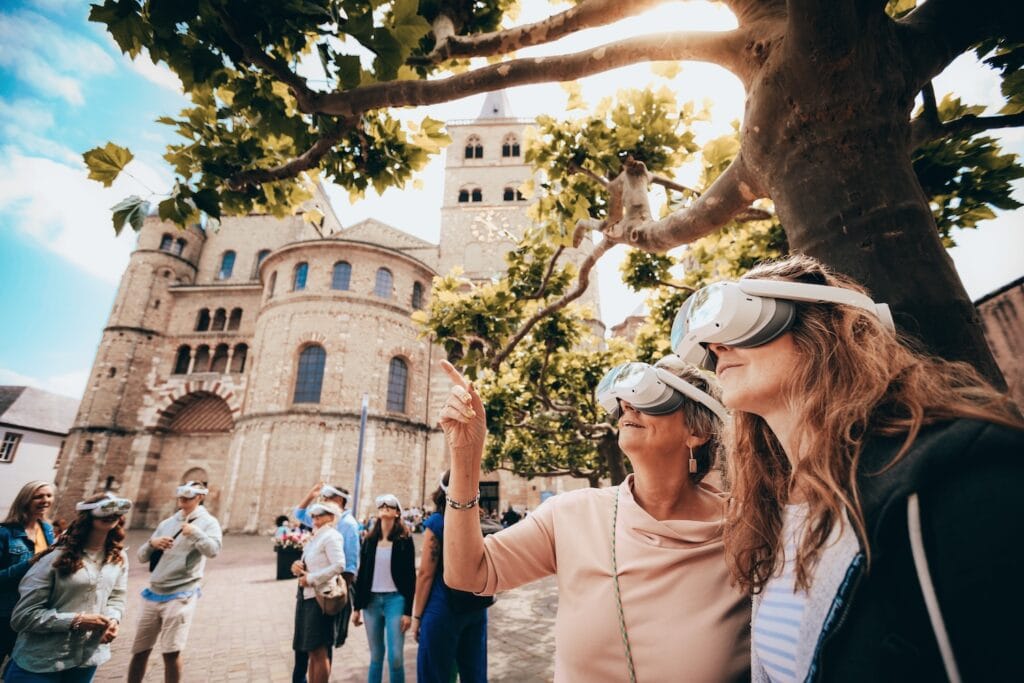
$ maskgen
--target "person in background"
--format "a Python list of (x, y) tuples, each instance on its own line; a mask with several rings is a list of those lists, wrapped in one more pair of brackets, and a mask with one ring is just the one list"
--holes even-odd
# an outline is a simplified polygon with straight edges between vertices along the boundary
[(1024, 486), (1024, 424), (1016, 407), (967, 364), (925, 355), (898, 337), (887, 305), (874, 303), (860, 285), (804, 255), (756, 266), (737, 282), (720, 282), (691, 295), (676, 321), (673, 347), (678, 353), (717, 370), (725, 404), (734, 411), (728, 454), (734, 501), (726, 522), (726, 549), (736, 580), (754, 594), (752, 678), (756, 681), (868, 681), (1009, 680), (1019, 678), (1020, 613), (1024, 612), (1024, 595), (1015, 585), (1024, 564), (1024, 520), (1017, 497)]
[(292, 570), (298, 581), (293, 649), (297, 653), (302, 652), (309, 665), (306, 674), (310, 683), (325, 683), (329, 680), (332, 662), (329, 654), (336, 640), (341, 615), (326, 615), (316, 600), (316, 589), (323, 586), (336, 576), (342, 575), (346, 562), (343, 538), (335, 527), (336, 521), (342, 514), (341, 508), (331, 502), (319, 502), (310, 506), (306, 512), (314, 528), (313, 537), (304, 547), (301, 559), (293, 563)]
[(510, 502), (506, 511), (502, 516), (501, 521), (503, 527), (509, 527), (521, 520), (520, 513), (516, 512)]
[(368, 676), (369, 683), (380, 683), (383, 675), (383, 662), (387, 656), (390, 683), (404, 683), (404, 636), (410, 626), (415, 586), (415, 547), (409, 530), (401, 521), (401, 507), (398, 498), (390, 493), (376, 497), (378, 520), (365, 539), (362, 550), (361, 568), (355, 585), (353, 624), (359, 627), (365, 619), (371, 658)]
[(55, 536), (54, 529), (46, 519), (53, 502), (54, 488), (52, 484), (42, 481), (30, 481), (21, 488), (11, 504), (7, 516), (0, 525), (0, 672), (5, 659), (11, 654), (17, 635), (10, 626), (11, 613), (18, 598), (18, 584), (29, 568), (33, 556), (48, 549), (53, 544)]
[(618, 487), (579, 489), (550, 497), (525, 520), (483, 539), (478, 516), (480, 468), (487, 429), (483, 404), (478, 393), (448, 361), (441, 364), (454, 385), (440, 415), (452, 462), (444, 532), (444, 581), (450, 587), (487, 596), (554, 574), (558, 581), (558, 609), (555, 628), (555, 681), (612, 681), (740, 681), (749, 678), (749, 596), (731, 584), (722, 537), (727, 495), (702, 480), (717, 462), (720, 430), (727, 414), (718, 399), (714, 382), (673, 355), (654, 364), (627, 363), (610, 370), (597, 387), (597, 402), (617, 421), (619, 446), (633, 464), (633, 472)]
[(10, 623), (18, 634), (10, 664), (3, 677), (6, 683), (87, 683), (93, 679), (97, 667), (110, 659), (110, 642), (115, 639), (124, 616), (128, 568), (127, 556), (124, 550), (124, 516), (132, 507), (131, 501), (113, 496), (110, 492), (94, 496), (76, 504), (77, 515), (60, 544), (52, 546), (37, 557), (19, 585), (20, 598), (13, 610)]
[[(349, 491), (345, 487), (329, 485), (321, 481), (312, 487), (294, 511), (294, 517), (304, 526), (312, 528), (313, 524), (307, 508), (317, 497), (338, 507), (340, 514), (335, 520), (336, 529), (342, 536), (346, 563), (343, 574), (351, 595), (359, 565), (361, 532), (359, 523), (347, 507), (350, 497)], [(338, 622), (334, 647), (341, 647), (347, 639), (349, 620), (352, 610), (351, 599), (344, 606)], [(293, 683), (304, 683), (308, 666), (304, 652), (296, 649), (292, 679)], [(327, 654), (330, 659), (333, 655), (333, 648), (328, 648)]]
[(282, 540), (287, 534), (291, 533), (292, 529), (289, 517), (286, 515), (279, 515), (275, 520), (275, 525), (274, 540)]
[[(448, 683), (456, 671), (465, 683), (487, 683), (487, 608), (492, 601), (451, 591), (443, 581), (443, 546), (446, 497), (449, 473), (445, 471), (433, 496), (435, 511), (424, 522), (424, 538), (417, 577), (413, 616), (413, 634), (419, 645), (417, 656), (417, 680), (423, 683)], [(482, 529), (485, 520), (481, 513)]]
[[(164, 663), (164, 678), (166, 683), (176, 683), (180, 680), (183, 666), (182, 652), (187, 642), (189, 631), (194, 618), (207, 558), (217, 557), (222, 545), (222, 531), (218, 521), (202, 504), (209, 491), (205, 482), (190, 481), (176, 488), (177, 512), (160, 523), (149, 540), (139, 548), (138, 557), (143, 562), (151, 562), (150, 586), (143, 590), (142, 610), (136, 631), (128, 674), (128, 683), (140, 683), (144, 676), (151, 651), (159, 640)], [(156, 566), (151, 565), (156, 554)]]

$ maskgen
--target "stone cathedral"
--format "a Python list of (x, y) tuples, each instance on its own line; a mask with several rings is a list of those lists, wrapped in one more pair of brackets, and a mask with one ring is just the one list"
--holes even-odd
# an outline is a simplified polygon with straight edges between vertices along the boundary
[[(210, 482), (207, 504), (227, 531), (255, 533), (269, 527), (276, 515), (288, 512), (319, 479), (353, 489), (361, 435), (362, 459), (357, 516), (369, 514), (375, 495), (394, 492), (406, 506), (427, 504), (447, 461), (445, 441), (436, 423), (449, 386), (437, 365), (444, 352), (421, 336), (410, 314), (429, 305), (432, 278), (459, 265), (469, 279), (490, 279), (504, 270), (504, 256), (525, 227), (529, 202), (518, 190), (532, 173), (523, 160), (526, 120), (512, 117), (505, 93), (489, 94), (477, 119), (449, 122), (439, 245), (372, 219), (343, 228), (322, 193), (311, 202), (326, 216), (317, 228), (298, 215), (284, 219), (258, 215), (224, 219), (216, 231), (193, 226), (183, 231), (152, 216), (146, 220), (121, 281), (74, 425), (65, 444), (57, 479), (60, 515), (71, 516), (74, 501), (97, 491), (112, 490), (135, 501), (132, 526), (151, 527), (174, 511), (173, 486), (191, 478)], [(482, 504), (491, 509), (509, 505), (535, 507), (546, 494), (585, 485), (577, 480), (540, 478), (528, 481), (502, 472), (483, 475)], [(598, 296), (593, 286), (582, 300), (599, 319)], [(365, 427), (360, 429), (364, 395), (368, 406)], [(582, 262), (589, 244), (569, 257)]]

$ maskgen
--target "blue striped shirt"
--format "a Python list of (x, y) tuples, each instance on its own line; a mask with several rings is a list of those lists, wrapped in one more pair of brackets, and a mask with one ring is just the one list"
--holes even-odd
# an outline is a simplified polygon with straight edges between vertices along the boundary
[(796, 650), (807, 599), (806, 591), (796, 589), (796, 554), (807, 513), (807, 505), (789, 505), (785, 508), (782, 536), (784, 543), (784, 561), (780, 571), (767, 582), (759, 609), (753, 625), (753, 646), (768, 678), (774, 683), (788, 683), (798, 681), (803, 677), (796, 669)]

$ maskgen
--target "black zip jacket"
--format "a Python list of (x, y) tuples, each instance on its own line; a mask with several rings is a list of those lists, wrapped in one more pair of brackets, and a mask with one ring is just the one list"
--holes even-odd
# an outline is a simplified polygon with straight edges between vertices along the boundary
[[(415, 546), (412, 538), (407, 536), (392, 543), (391, 566), (391, 576), (398, 590), (404, 598), (404, 614), (411, 617), (415, 586)], [(354, 609), (361, 610), (367, 606), (372, 596), (371, 592), (376, 558), (377, 538), (367, 537), (362, 543), (359, 569), (355, 585), (355, 594), (353, 600)]]
[(811, 677), (822, 681), (941, 681), (947, 678), (915, 569), (908, 533), (907, 497), (916, 491), (920, 502), (922, 535), (929, 569), (960, 675), (964, 681), (994, 681), (1018, 678), (1023, 667), (1017, 649), (1023, 645), (1024, 591), (1018, 583), (1024, 574), (1024, 514), (1020, 502), (1024, 497), (1024, 432), (963, 418), (924, 429), (906, 456), (884, 472), (901, 445), (901, 439), (872, 439), (865, 448), (857, 477), (871, 549), (871, 564), (852, 579), (845, 603), (830, 631), (822, 634)]

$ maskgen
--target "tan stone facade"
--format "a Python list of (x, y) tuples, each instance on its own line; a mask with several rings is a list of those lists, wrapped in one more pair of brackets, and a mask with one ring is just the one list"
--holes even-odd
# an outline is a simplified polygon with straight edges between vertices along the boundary
[[(76, 499), (98, 490), (112, 489), (137, 501), (131, 524), (150, 528), (174, 510), (173, 486), (191, 477), (210, 481), (209, 507), (228, 531), (257, 532), (268, 528), (276, 515), (289, 511), (318, 479), (353, 488), (356, 476), (362, 401), (368, 400), (358, 514), (368, 514), (374, 495), (392, 491), (408, 506), (427, 502), (446, 463), (445, 443), (435, 423), (449, 387), (436, 367), (443, 351), (421, 336), (409, 317), (417, 307), (429, 306), (431, 278), (459, 264), (470, 277), (486, 279), (501, 271), (504, 254), (525, 226), (529, 198), (514, 193), (530, 174), (522, 160), (525, 121), (494, 115), (450, 127), (455, 142), (448, 151), (440, 244), (431, 244), (373, 219), (342, 229), (324, 197), (315, 200), (326, 219), (317, 229), (299, 216), (286, 219), (258, 216), (225, 219), (216, 230), (184, 229), (147, 218), (122, 280), (74, 426), (67, 439), (57, 482), (62, 495), (57, 512), (67, 517)], [(543, 492), (577, 488), (582, 482), (542, 479), (527, 481), (502, 473), (484, 476), (491, 504), (536, 507)], [(471, 138), (482, 147), (482, 156), (465, 158), (465, 141)], [(595, 319), (599, 309), (596, 291), (587, 295)], [(315, 388), (317, 362), (323, 362), (318, 393)]]

